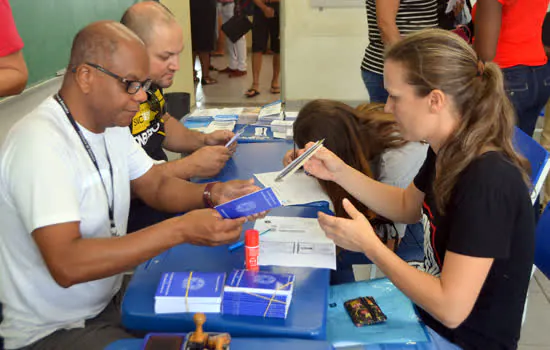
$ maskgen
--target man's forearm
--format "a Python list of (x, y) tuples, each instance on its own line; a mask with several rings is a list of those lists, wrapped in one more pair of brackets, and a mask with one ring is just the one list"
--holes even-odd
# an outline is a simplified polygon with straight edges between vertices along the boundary
[(170, 151), (178, 153), (191, 153), (204, 146), (205, 144), (205, 135), (199, 132), (188, 129), (176, 119), (168, 115), (166, 115), (165, 128), (166, 137), (163, 143), (163, 147)]
[[(178, 232), (180, 226), (166, 221), (146, 228), (126, 236), (111, 238), (75, 239), (62, 254), (64, 255), (63, 264), (57, 264), (49, 267), (57, 283), (63, 287), (67, 288), (73, 285), (109, 277), (125, 272), (170, 248), (176, 245), (184, 243), (184, 233)], [(70, 229), (78, 230), (79, 222), (68, 224), (76, 226)]]
[(197, 184), (171, 176), (164, 175), (162, 180), (156, 191), (151, 189), (155, 193), (150, 193), (146, 198), (142, 198), (147, 204), (161, 211), (174, 213), (183, 212), (195, 209), (204, 208), (203, 197), (202, 198), (206, 184)]
[(197, 175), (197, 165), (191, 161), (189, 157), (185, 157), (180, 159), (154, 165), (159, 168), (164, 175), (175, 177), (182, 179), (187, 180)]

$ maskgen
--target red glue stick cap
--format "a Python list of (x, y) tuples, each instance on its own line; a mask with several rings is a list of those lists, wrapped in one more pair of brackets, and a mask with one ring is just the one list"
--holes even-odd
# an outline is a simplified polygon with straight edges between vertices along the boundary
[(259, 245), (259, 231), (252, 229), (250, 229), (245, 231), (245, 246), (254, 247)]

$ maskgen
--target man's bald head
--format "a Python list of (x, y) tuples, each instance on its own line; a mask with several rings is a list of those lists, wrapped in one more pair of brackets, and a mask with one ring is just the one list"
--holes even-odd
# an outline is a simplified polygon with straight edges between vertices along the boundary
[(80, 65), (89, 62), (101, 65), (106, 65), (112, 62), (113, 58), (121, 47), (126, 47), (135, 45), (144, 47), (143, 41), (133, 32), (123, 25), (113, 21), (99, 21), (91, 24), (82, 29), (74, 38), (71, 53), (70, 63), (69, 64), (71, 68), (75, 68)]
[(152, 1), (144, 1), (133, 5), (122, 15), (121, 23), (133, 31), (147, 44), (149, 44), (152, 33), (158, 25), (169, 25), (176, 23), (175, 18), (171, 11), (165, 6), (158, 2)]

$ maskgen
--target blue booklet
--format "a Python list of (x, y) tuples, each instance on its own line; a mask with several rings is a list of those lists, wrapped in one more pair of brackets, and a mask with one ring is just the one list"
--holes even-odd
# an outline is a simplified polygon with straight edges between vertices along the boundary
[(287, 295), (292, 294), (293, 289), (293, 285), (295, 278), (294, 274), (281, 274), (263, 271), (234, 270), (229, 276), (224, 287), (225, 292), (246, 292), (262, 294), (266, 294)]
[(282, 206), (282, 204), (270, 187), (268, 187), (263, 189), (217, 206), (215, 208), (225, 219), (232, 219), (249, 216)]
[(295, 276), (292, 274), (279, 274), (270, 272), (262, 271), (257, 272), (244, 270), (235, 270), (230, 274), (228, 279), (224, 288), (224, 298), (222, 304), (221, 310), (223, 314), (257, 316), (281, 318), (286, 318), (292, 298), (292, 294), (294, 287)]
[[(213, 303), (221, 303), (226, 273), (186, 272), (169, 272), (163, 274), (155, 295), (157, 301), (163, 299), (185, 298), (186, 294), (189, 303), (198, 303), (202, 304)], [(191, 279), (189, 280), (190, 275)]]

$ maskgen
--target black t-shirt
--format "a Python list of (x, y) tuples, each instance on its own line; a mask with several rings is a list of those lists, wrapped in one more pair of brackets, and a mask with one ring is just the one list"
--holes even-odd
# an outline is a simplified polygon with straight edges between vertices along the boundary
[(439, 276), (443, 266), (446, 250), (469, 256), (494, 258), (493, 264), (471, 313), (463, 323), (455, 329), (449, 329), (419, 307), (417, 308), (424, 323), (452, 342), (466, 349), (516, 349), (520, 334), (523, 310), (534, 257), (534, 234), (535, 230), (534, 213), (528, 190), (518, 169), (500, 152), (489, 152), (474, 160), (462, 173), (456, 185), (444, 216), (440, 215), (436, 209), (432, 187), (435, 177), (435, 167), (436, 155), (430, 148), (425, 162), (414, 181), (415, 186), (426, 195), (422, 210), (429, 221), (425, 234), (425, 253), (424, 270), (432, 275)]
[(167, 161), (167, 157), (162, 147), (165, 137), (164, 121), (163, 117), (166, 112), (166, 104), (162, 89), (154, 84), (147, 93), (148, 100), (140, 105), (140, 110), (133, 118), (130, 127), (131, 132), (136, 142), (142, 146), (149, 156), (155, 160), (163, 160)]

